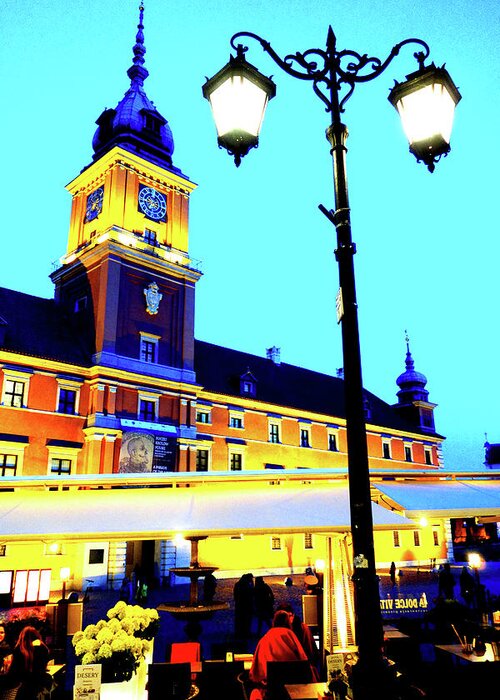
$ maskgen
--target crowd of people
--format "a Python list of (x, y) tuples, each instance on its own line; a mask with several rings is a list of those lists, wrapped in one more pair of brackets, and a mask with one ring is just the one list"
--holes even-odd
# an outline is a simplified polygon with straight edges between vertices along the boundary
[(0, 624), (0, 694), (5, 697), (12, 691), (17, 691), (16, 700), (43, 700), (44, 696), (49, 698), (52, 686), (52, 679), (47, 670), (49, 658), (49, 650), (43, 640), (39, 631), (31, 626), (27, 626), (22, 629), (16, 642), (12, 643), (7, 638), (5, 625)]

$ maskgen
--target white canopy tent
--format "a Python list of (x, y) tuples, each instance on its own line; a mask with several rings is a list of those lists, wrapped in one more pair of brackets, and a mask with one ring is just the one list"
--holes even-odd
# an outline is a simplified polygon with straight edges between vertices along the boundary
[[(401, 509), (406, 517), (417, 520), (423, 517), (457, 518), (462, 517), (486, 517), (500, 520), (500, 481), (492, 480), (443, 480), (416, 482), (377, 482), (376, 489)], [(389, 505), (385, 499), (384, 504)]]
[[(226, 485), (160, 488), (127, 488), (96, 490), (36, 491), (25, 489), (0, 494), (0, 541), (33, 541), (48, 537), (69, 540), (119, 540), (166, 539), (180, 533), (187, 537), (198, 535), (222, 535), (307, 532), (337, 533), (350, 531), (348, 488), (345, 483), (299, 484), (248, 484), (239, 488), (234, 482)], [(414, 523), (394, 512), (373, 503), (374, 530), (391, 530), (415, 527)]]

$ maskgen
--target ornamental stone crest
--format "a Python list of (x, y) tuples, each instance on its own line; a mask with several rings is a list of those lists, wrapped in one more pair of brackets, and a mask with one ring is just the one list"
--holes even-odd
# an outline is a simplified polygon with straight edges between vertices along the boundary
[(144, 288), (144, 293), (146, 301), (146, 310), (150, 315), (154, 315), (158, 313), (160, 301), (162, 300), (163, 295), (159, 292), (159, 288), (156, 282), (151, 282), (145, 290)]

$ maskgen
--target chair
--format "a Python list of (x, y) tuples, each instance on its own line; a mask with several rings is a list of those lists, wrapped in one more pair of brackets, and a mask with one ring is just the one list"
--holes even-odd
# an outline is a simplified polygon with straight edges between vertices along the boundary
[(14, 686), (16, 687), (0, 690), (0, 700), (16, 700), (16, 697), (21, 686), (21, 684)]
[(190, 695), (192, 683), (191, 676), (191, 664), (187, 662), (185, 663), (154, 663), (149, 665), (148, 670), (148, 681), (147, 685), (148, 695), (148, 700), (186, 700)]
[[(171, 663), (200, 662), (201, 658), (201, 646), (199, 642), (186, 642), (182, 643), (171, 643), (170, 660)], [(193, 681), (197, 681), (198, 673), (192, 673), (191, 677)]]
[(199, 662), (201, 659), (201, 646), (199, 642), (184, 642), (182, 643), (172, 643), (171, 647), (170, 658), (170, 663)]
[(244, 698), (241, 684), (237, 677), (244, 671), (244, 661), (238, 661), (228, 662), (221, 660), (203, 662), (200, 684), (201, 697), (205, 700), (212, 700), (218, 697), (224, 697), (233, 700), (237, 698)]
[(285, 684), (292, 684), (309, 683), (313, 681), (313, 674), (311, 666), (308, 660), (302, 661), (267, 661), (267, 681), (266, 700), (284, 700), (289, 698), (288, 694), (285, 688)]

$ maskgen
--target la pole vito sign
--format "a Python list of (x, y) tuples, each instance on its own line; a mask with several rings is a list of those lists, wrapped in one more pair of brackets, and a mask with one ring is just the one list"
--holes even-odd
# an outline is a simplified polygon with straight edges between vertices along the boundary
[(428, 603), (426, 594), (423, 591), (420, 596), (401, 596), (394, 598), (388, 595), (386, 598), (380, 600), (381, 611), (383, 615), (399, 615), (419, 613), (425, 613), (428, 609)]

